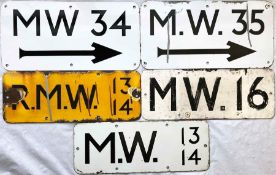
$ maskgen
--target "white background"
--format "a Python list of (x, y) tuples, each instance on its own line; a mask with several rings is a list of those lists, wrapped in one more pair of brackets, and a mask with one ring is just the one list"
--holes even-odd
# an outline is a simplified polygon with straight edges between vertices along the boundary
[[(3, 175), (67, 175), (76, 174), (73, 169), (73, 130), (74, 124), (6, 124), (0, 116), (0, 174)], [(194, 175), (276, 175), (276, 118), (273, 119), (263, 120), (212, 120), (208, 121), (210, 130), (210, 147), (211, 151), (210, 156), (211, 162), (209, 170), (202, 172), (178, 173), (175, 174)], [(276, 0), (272, 0), (274, 6), (276, 6)], [(140, 5), (142, 1), (136, 0)], [(275, 64), (271, 67), (275, 70)], [(1, 74), (5, 71), (1, 68)], [(276, 17), (274, 8), (274, 19)], [(274, 47), (274, 58), (275, 56), (275, 45)]]

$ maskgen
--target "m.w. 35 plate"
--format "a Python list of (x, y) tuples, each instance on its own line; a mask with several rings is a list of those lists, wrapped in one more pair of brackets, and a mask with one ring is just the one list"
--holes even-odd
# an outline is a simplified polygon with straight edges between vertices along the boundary
[(166, 2), (148, 1), (143, 4), (141, 8), (141, 56), (143, 66), (148, 69), (182, 69), (211, 68), (258, 68), (269, 67), (273, 62), (273, 24), (275, 20), (273, 20), (273, 8), (272, 4), (266, 1), (243, 1), (239, 2), (207, 1)]

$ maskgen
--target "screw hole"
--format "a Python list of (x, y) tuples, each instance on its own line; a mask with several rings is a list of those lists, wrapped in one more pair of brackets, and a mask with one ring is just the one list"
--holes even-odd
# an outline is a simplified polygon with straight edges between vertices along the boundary
[(9, 64), (4, 65), (7, 67), (9, 67)]
[(147, 7), (147, 5), (144, 5), (144, 7)]
[(70, 5), (69, 8), (72, 8), (72, 5)]
[(206, 63), (208, 66), (209, 62), (209, 61), (207, 61)]
[(147, 96), (147, 93), (144, 93), (144, 96)]
[(70, 63), (70, 66), (73, 67), (73, 63)]
[(136, 6), (134, 4), (133, 9), (136, 9)]
[(79, 147), (76, 147), (76, 150), (79, 150)]
[(207, 147), (207, 144), (204, 144), (204, 147)]
[(118, 126), (116, 123), (115, 127), (117, 128)]
[(169, 169), (169, 166), (165, 167), (168, 169)]
[(147, 62), (144, 62), (144, 65), (147, 65)]
[(210, 7), (208, 6), (210, 5), (206, 5), (206, 8)]
[(168, 126), (168, 123), (166, 123), (165, 126)]
[(118, 167), (116, 167), (115, 170), (118, 170)]
[(7, 5), (4, 5), (5, 8), (7, 8)]
[(267, 61), (267, 64), (270, 64), (270, 61)]
[(271, 5), (267, 4), (265, 6), (266, 9), (270, 8), (270, 6)]

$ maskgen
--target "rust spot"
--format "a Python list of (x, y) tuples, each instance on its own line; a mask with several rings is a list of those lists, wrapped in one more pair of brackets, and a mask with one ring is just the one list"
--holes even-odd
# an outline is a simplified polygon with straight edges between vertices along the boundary
[(97, 116), (96, 119), (96, 121), (103, 121), (101, 117), (99, 116)]
[(139, 101), (141, 97), (141, 90), (137, 88), (129, 88), (128, 90), (128, 94), (131, 96), (134, 101)]
[(13, 88), (9, 89), (5, 91), (4, 90), (3, 99), (4, 104), (9, 105), (13, 104), (17, 104), (26, 97), (26, 93), (27, 94), (23, 89), (19, 88)]

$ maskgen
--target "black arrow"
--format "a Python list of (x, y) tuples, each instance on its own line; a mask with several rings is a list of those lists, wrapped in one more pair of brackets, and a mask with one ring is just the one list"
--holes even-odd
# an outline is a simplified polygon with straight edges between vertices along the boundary
[(94, 47), (94, 50), (34, 50), (30, 51), (19, 48), (19, 59), (26, 56), (94, 56), (95, 58), (91, 60), (93, 63), (97, 63), (110, 58), (118, 55), (122, 53), (118, 51), (117, 51), (99, 44), (95, 43), (94, 43), (90, 46)]
[(231, 46), (227, 49), (173, 49), (169, 50), (161, 49), (158, 47), (157, 54), (158, 52), (158, 57), (162, 55), (167, 55), (167, 53), (170, 55), (176, 55), (195, 54), (193, 55), (202, 54), (228, 54), (231, 56), (226, 59), (230, 62), (237, 59), (255, 52), (257, 51), (251, 49), (229, 41), (227, 43), (228, 46)]

